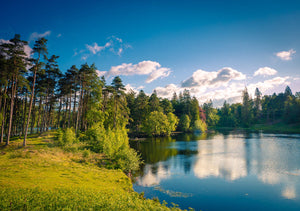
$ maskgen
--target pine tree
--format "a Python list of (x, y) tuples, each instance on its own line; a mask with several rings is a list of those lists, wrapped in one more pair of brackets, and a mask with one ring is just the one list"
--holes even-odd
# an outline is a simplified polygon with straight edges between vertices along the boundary
[(35, 88), (36, 76), (39, 71), (41, 71), (41, 69), (44, 64), (40, 61), (43, 55), (46, 60), (46, 55), (48, 54), (47, 47), (46, 48), (47, 39), (43, 38), (41, 38), (36, 41), (34, 46), (33, 49), (33, 53), (36, 54), (36, 59), (34, 59), (31, 61), (35, 64), (34, 65), (31, 70), (33, 71), (33, 81), (32, 85), (30, 102), (28, 116), (25, 132), (23, 144), (23, 146), (26, 146), (26, 141), (29, 124), (31, 115), (31, 113), (33, 102)]
[(8, 43), (3, 43), (1, 46), (1, 54), (4, 54), (7, 60), (8, 70), (9, 70), (7, 78), (9, 82), (7, 90), (10, 89), (10, 111), (8, 128), (6, 144), (7, 145), (9, 144), (11, 135), (13, 119), (14, 105), (17, 91), (18, 83), (23, 80), (23, 75), (25, 71), (26, 73), (26, 65), (27, 63), (26, 54), (24, 50), (24, 46), (27, 45), (27, 42), (22, 40), (21, 39), (20, 35), (16, 34), (13, 39), (10, 39)]

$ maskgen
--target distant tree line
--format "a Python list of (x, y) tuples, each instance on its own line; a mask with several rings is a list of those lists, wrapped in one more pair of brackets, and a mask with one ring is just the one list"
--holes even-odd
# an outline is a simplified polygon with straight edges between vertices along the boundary
[(251, 98), (246, 87), (242, 94), (242, 103), (235, 103), (230, 105), (225, 101), (222, 107), (217, 109), (213, 107), (212, 101), (203, 104), (202, 107), (205, 112), (206, 116), (206, 121), (208, 126), (219, 127), (249, 127), (255, 124), (272, 124), (281, 122), (285, 124), (296, 124), (300, 123), (300, 92), (296, 92), (294, 96), (289, 86), (287, 86), (284, 92), (279, 94), (267, 95), (262, 96), (262, 94), (258, 88), (256, 88), (255, 93), (254, 99)]

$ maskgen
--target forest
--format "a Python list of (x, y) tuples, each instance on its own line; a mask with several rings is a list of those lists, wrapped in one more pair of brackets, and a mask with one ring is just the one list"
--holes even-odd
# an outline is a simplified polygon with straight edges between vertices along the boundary
[[(53, 129), (58, 129), (63, 133), (68, 130), (75, 134), (75, 138), (84, 141), (90, 141), (92, 149), (99, 152), (103, 150), (113, 155), (112, 149), (105, 149), (109, 143), (113, 143), (112, 139), (119, 140), (118, 136), (124, 137), (127, 141), (118, 144), (127, 144), (128, 140), (127, 134), (133, 137), (146, 136), (168, 136), (175, 131), (187, 132), (196, 131), (205, 132), (207, 128), (218, 127), (228, 127), (233, 128), (237, 127), (248, 128), (256, 124), (269, 124), (281, 122), (285, 124), (300, 124), (300, 93), (296, 92), (294, 96), (288, 85), (283, 93), (263, 96), (260, 90), (256, 88), (254, 100), (249, 94), (246, 87), (241, 95), (242, 103), (229, 104), (225, 101), (221, 108), (214, 108), (211, 100), (200, 106), (198, 100), (186, 90), (182, 93), (174, 93), (172, 99), (163, 99), (158, 97), (155, 89), (149, 97), (142, 89), (138, 94), (133, 91), (126, 92), (124, 84), (118, 75), (113, 79), (111, 84), (107, 84), (104, 77), (98, 77), (95, 64), (82, 64), (79, 68), (74, 65), (64, 72), (60, 70), (58, 65), (59, 55), (48, 55), (47, 39), (41, 38), (36, 40), (30, 56), (25, 53), (25, 47), (28, 43), (21, 39), (20, 35), (16, 35), (7, 42), (2, 42), (0, 46), (0, 71), (1, 89), (0, 108), (1, 144), (5, 141), (8, 146), (11, 136), (18, 136), (23, 139), (23, 146), (26, 146), (26, 141), (28, 134), (41, 133)], [(104, 144), (103, 140), (108, 140)]]

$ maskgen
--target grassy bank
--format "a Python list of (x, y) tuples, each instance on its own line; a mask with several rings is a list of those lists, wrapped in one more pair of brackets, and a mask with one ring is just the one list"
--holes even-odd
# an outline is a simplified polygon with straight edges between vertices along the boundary
[(103, 167), (106, 158), (102, 155), (70, 148), (63, 149), (56, 147), (53, 143), (54, 132), (37, 137), (31, 137), (28, 141), (29, 145), (25, 148), (21, 147), (21, 140), (13, 140), (11, 146), (0, 145), (0, 210), (169, 210), (169, 208), (156, 201), (145, 199), (140, 195), (133, 191), (130, 179), (121, 170), (109, 170)]
[(263, 130), (264, 132), (281, 133), (296, 133), (300, 134), (300, 124), (286, 124), (282, 122), (278, 122), (280, 123), (270, 124), (257, 124), (251, 127), (250, 129), (255, 130)]
[(210, 127), (208, 131), (221, 130), (229, 130), (227, 131), (234, 130), (255, 131), (262, 131), (268, 133), (281, 133), (296, 134), (300, 134), (300, 124), (286, 124), (282, 122), (277, 122), (279, 123), (267, 124), (256, 124), (248, 128), (236, 127)]

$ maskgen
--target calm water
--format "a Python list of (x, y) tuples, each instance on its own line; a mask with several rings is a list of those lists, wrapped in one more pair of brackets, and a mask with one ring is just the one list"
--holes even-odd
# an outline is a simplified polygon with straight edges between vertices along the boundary
[(257, 133), (221, 133), (209, 135), (182, 134), (171, 138), (148, 139), (144, 141), (131, 142), (131, 145), (141, 153), (146, 164), (134, 175), (135, 181), (133, 188), (138, 192), (144, 192), (146, 198), (158, 197), (160, 201), (165, 200), (169, 205), (173, 202), (186, 210), (191, 207), (197, 210), (209, 211), (216, 210), (300, 210), (300, 135), (267, 134)]

